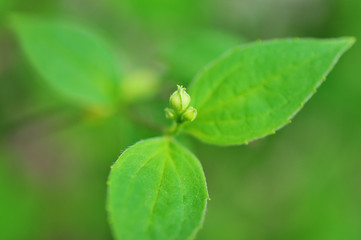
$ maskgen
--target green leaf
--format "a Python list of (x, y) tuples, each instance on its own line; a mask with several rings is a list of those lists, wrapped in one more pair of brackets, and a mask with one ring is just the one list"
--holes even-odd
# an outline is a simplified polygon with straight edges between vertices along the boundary
[(112, 167), (108, 183), (108, 209), (112, 228), (115, 238), (124, 240), (131, 239), (193, 239), (196, 233), (202, 224), (205, 212), (208, 197), (205, 179), (201, 166), (196, 157), (174, 140), (164, 137), (160, 137), (139, 142), (126, 150)]
[(159, 76), (154, 72), (147, 69), (139, 69), (125, 76), (122, 81), (121, 86), (121, 95), (122, 101), (127, 102), (135, 102), (142, 101), (153, 98), (159, 90), (161, 83)]
[(43, 20), (32, 17), (15, 15), (12, 19), (13, 28), (17, 35), (21, 45), (32, 64), (41, 75), (54, 88), (69, 98), (83, 105), (99, 108), (99, 107), (108, 108), (113, 105), (116, 100), (117, 83), (120, 77), (116, 67), (116, 62), (110, 47), (98, 36), (94, 33), (82, 27), (69, 23), (57, 21)]
[(211, 64), (200, 73), (191, 87), (190, 92), (192, 99), (191, 105), (198, 109), (198, 115), (195, 121), (184, 126), (185, 131), (206, 142), (221, 145), (241, 144), (273, 133), (288, 122), (311, 96), (322, 82), (343, 53), (355, 43), (353, 38), (340, 38), (325, 40), (301, 39), (276, 40), (264, 42), (258, 42), (239, 46)]

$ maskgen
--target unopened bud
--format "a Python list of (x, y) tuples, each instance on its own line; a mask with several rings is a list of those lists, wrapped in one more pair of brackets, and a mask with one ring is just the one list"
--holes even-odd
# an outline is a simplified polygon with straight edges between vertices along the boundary
[(177, 85), (178, 89), (171, 95), (169, 102), (170, 102), (170, 106), (175, 110), (175, 112), (179, 114), (185, 111), (189, 105), (191, 100), (191, 99), (187, 92), (185, 91), (186, 89), (181, 86)]
[(190, 121), (190, 122), (194, 121), (195, 117), (196, 119), (197, 114), (197, 110), (193, 107), (189, 107), (183, 114), (182, 116), (182, 120), (185, 121)]

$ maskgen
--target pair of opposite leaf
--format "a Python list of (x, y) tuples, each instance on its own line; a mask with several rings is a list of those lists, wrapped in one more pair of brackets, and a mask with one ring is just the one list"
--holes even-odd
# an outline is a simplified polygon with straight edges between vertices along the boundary
[[(271, 134), (289, 122), (294, 115), (312, 95), (325, 78), (340, 57), (355, 42), (351, 37), (325, 40), (305, 39), (290, 39), (251, 43), (236, 47), (204, 68), (190, 85), (189, 96), (181, 86), (170, 98), (171, 108), (166, 109), (166, 115), (174, 121), (174, 128), (164, 136), (141, 141), (124, 151), (113, 166), (109, 177), (107, 206), (109, 214), (109, 219), (115, 238), (120, 240), (137, 239), (173, 239), (178, 240), (193, 239), (201, 226), (204, 218), (208, 196), (204, 174), (198, 159), (171, 136), (183, 131), (207, 143), (221, 145), (239, 145)], [(87, 104), (101, 106), (110, 106), (117, 102), (115, 91), (118, 86), (117, 81), (119, 77), (111, 51), (98, 37), (80, 29), (64, 24), (59, 25), (25, 17), (16, 17), (13, 22), (14, 28), (27, 55), (35, 67), (50, 84), (64, 94)]]
[[(322, 40), (306, 39), (301, 40), (291, 39), (270, 41), (247, 44), (237, 47), (210, 64), (196, 77), (190, 88), (190, 97), (180, 85), (177, 91), (173, 93), (170, 99), (171, 109), (166, 108), (166, 116), (174, 120), (175, 126), (182, 126), (182, 130), (205, 142), (220, 145), (236, 145), (260, 138), (272, 133), (286, 124), (313, 94), (340, 57), (355, 41), (351, 38), (341, 38), (339, 39)], [(118, 239), (171, 239), (180, 240), (193, 239), (203, 222), (208, 196), (205, 178), (200, 164), (196, 157), (176, 141), (172, 136), (165, 136), (141, 141), (124, 151), (112, 168), (109, 178), (108, 207), (110, 222), (114, 235)]]

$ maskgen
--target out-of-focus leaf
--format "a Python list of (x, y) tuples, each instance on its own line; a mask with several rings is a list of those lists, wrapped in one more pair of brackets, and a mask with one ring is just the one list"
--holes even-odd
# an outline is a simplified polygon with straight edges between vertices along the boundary
[(120, 157), (112, 168), (109, 179), (108, 206), (110, 221), (115, 238), (124, 240), (131, 239), (192, 239), (200, 228), (205, 212), (208, 195), (204, 175), (200, 164), (196, 157), (178, 143), (171, 139), (162, 137), (142, 141), (126, 150)]
[(339, 38), (341, 39), (319, 40), (308, 39), (300, 40), (279, 40), (247, 44), (233, 50), (207, 67), (195, 80), (191, 88), (192, 104), (198, 111), (198, 115), (195, 121), (185, 126), (185, 130), (189, 133), (206, 142), (221, 145), (228, 145), (241, 144), (273, 133), (288, 122), (297, 112), (316, 90), (319, 85), (324, 81), (326, 76), (344, 52), (351, 47), (354, 42), (354, 38)]
[(19, 39), (21, 45), (32, 64), (36, 69), (52, 87), (67, 97), (77, 101), (81, 104), (96, 108), (111, 108), (117, 100), (118, 81), (120, 77), (117, 69), (116, 62), (110, 47), (98, 36), (89, 30), (73, 24), (57, 21), (43, 20), (33, 17), (16, 15), (12, 17), (13, 28)]
[(166, 58), (169, 63), (169, 70), (172, 76), (183, 84), (187, 84), (194, 78), (198, 71), (211, 61), (219, 56), (229, 49), (242, 43), (244, 40), (238, 36), (217, 31), (199, 31), (201, 32), (194, 33), (186, 37), (181, 39), (166, 51)]
[(148, 99), (156, 95), (160, 86), (160, 80), (156, 73), (152, 71), (145, 69), (140, 69), (125, 76), (121, 84), (120, 89), (121, 93), (121, 97), (124, 102), (134, 102)]

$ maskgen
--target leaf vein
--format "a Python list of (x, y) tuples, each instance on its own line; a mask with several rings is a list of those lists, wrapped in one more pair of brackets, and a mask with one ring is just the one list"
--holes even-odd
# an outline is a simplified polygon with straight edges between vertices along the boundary
[(182, 200), (182, 217), (181, 224), (177, 233), (175, 236), (175, 239), (177, 239), (177, 238), (181, 232), (184, 222), (185, 222), (184, 211), (185, 202), (184, 201), (185, 194), (184, 193), (184, 187), (181, 180), (180, 175), (178, 171), (174, 160), (173, 160), (171, 151), (169, 145), (169, 141), (167, 144), (167, 147), (169, 151), (167, 152), (168, 157), (170, 160), (176, 173), (177, 179), (178, 177), (179, 186), (181, 190)]
[(150, 214), (149, 220), (146, 226), (146, 231), (149, 231), (154, 217), (154, 214), (158, 199), (160, 190), (161, 189), (164, 178), (165, 167), (167, 162), (165, 158), (163, 161), (163, 163), (162, 170), (158, 186), (156, 191), (156, 195), (154, 200)]
[(199, 115), (201, 114), (203, 115), (211, 113), (229, 104), (231, 104), (241, 98), (245, 98), (246, 96), (262, 87), (264, 87), (266, 84), (274, 79), (276, 79), (289, 72), (296, 68), (298, 68), (320, 58), (323, 55), (329, 53), (326, 51), (322, 54), (320, 54), (306, 60), (299, 64), (292, 64), (285, 68), (281, 71), (277, 73), (273, 74), (267, 78), (266, 78), (261, 82), (253, 87), (245, 90), (246, 91), (243, 91), (237, 95), (225, 100), (221, 103), (214, 106), (206, 111), (200, 111), (199, 109)]

